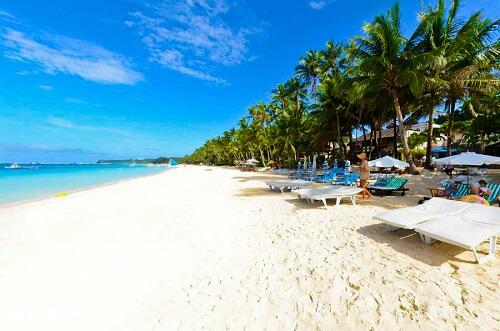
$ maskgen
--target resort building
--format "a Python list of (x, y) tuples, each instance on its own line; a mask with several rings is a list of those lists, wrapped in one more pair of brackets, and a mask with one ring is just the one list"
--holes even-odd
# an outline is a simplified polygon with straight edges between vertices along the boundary
[[(367, 150), (369, 152), (375, 153), (378, 145), (381, 154), (393, 154), (394, 146), (394, 135), (396, 134), (398, 150), (400, 147), (400, 142), (398, 129), (394, 130), (394, 126), (391, 122), (386, 128), (380, 131), (376, 131), (372, 132), (367, 130), (362, 134), (355, 138), (354, 143), (354, 150)], [(447, 144), (447, 136), (439, 135), (435, 135), (432, 147), (432, 151), (437, 157), (447, 152), (446, 142)], [(420, 134), (427, 130), (428, 122), (414, 124), (406, 127), (406, 134), (407, 138), (414, 134)], [(416, 148), (425, 150), (427, 147), (427, 142), (426, 141), (415, 147)], [(433, 124), (434, 129), (439, 129), (441, 126), (437, 124)], [(460, 137), (454, 136), (455, 140)], [(399, 150), (396, 154), (399, 156)]]

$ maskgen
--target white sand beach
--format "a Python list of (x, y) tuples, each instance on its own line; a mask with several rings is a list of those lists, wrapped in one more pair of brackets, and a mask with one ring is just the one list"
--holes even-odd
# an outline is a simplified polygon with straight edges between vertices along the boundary
[(270, 192), (263, 182), (276, 177), (263, 173), (243, 173), (233, 169), (190, 166), (69, 195), (0, 209), (0, 330), (243, 330), (399, 330), (500, 330), (500, 256), (494, 261), (481, 266), (475, 263), (471, 252), (443, 243), (426, 246), (413, 231), (385, 232), (382, 225), (371, 217), (389, 208), (415, 204), (432, 178), (417, 176), (411, 179), (409, 196), (377, 198), (353, 206), (347, 203), (326, 210), (319, 205), (312, 206), (299, 201), (291, 194)]

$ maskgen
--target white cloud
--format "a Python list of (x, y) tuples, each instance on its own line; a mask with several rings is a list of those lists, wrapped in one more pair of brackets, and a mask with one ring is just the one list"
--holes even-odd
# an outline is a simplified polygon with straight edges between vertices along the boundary
[(51, 117), (46, 121), (50, 124), (57, 127), (61, 128), (72, 129), (76, 127), (71, 121), (66, 120), (56, 117)]
[(78, 105), (89, 105), (95, 107), (101, 107), (101, 105), (99, 104), (95, 104), (79, 98), (68, 97), (64, 100), (68, 103)]
[(335, 2), (338, 0), (312, 0), (314, 1), (309, 1), (309, 6), (314, 9), (317, 10), (319, 10), (323, 8), (327, 5), (333, 2)]
[(1, 18), (10, 19), (15, 19), (15, 16), (11, 14), (10, 13), (0, 9), (0, 16)]
[(58, 117), (51, 116), (47, 119), (47, 123), (52, 126), (57, 128), (84, 131), (95, 132), (99, 132), (108, 134), (128, 137), (137, 136), (137, 135), (125, 130), (118, 129), (113, 127), (98, 126), (90, 125), (83, 125), (77, 124), (69, 120)]
[(224, 80), (213, 76), (211, 72), (216, 65), (230, 66), (239, 64), (246, 60), (248, 52), (248, 37), (253, 32), (251, 29), (230, 27), (222, 17), (230, 12), (230, 7), (225, 0), (185, 0), (181, 1), (167, 0), (161, 0), (150, 6), (151, 11), (148, 15), (141, 12), (130, 13), (132, 20), (125, 21), (126, 25), (137, 30), (151, 55), (150, 60), (158, 63), (168, 68), (202, 80), (224, 83)]
[(141, 138), (141, 136), (135, 133), (126, 130), (118, 129), (114, 127), (101, 126), (93, 125), (86, 125), (78, 124), (69, 120), (62, 118), (54, 116), (47, 117), (47, 123), (53, 127), (61, 129), (74, 130), (92, 132), (98, 132), (110, 135), (116, 136), (120, 136), (130, 138)]
[(40, 85), (39, 88), (44, 91), (52, 91), (54, 88), (52, 86), (48, 85)]
[(19, 71), (15, 74), (22, 76), (34, 75), (38, 74), (38, 71), (34, 70), (35, 71), (26, 70), (23, 70)]
[(184, 56), (179, 52), (175, 50), (165, 50), (163, 51), (154, 51), (151, 58), (158, 63), (168, 68), (179, 72), (183, 74), (197, 78), (202, 80), (211, 81), (218, 83), (225, 83), (224, 80), (198, 70), (188, 67), (184, 63)]
[(78, 76), (86, 80), (108, 84), (121, 84), (132, 85), (142, 80), (144, 75), (131, 69), (130, 63), (124, 57), (107, 50), (101, 47), (85, 41), (51, 34), (44, 34), (38, 37), (38, 41), (22, 32), (11, 29), (7, 29), (3, 36), (4, 44), (8, 49), (4, 56), (16, 61), (31, 62), (36, 64), (45, 72), (51, 74), (62, 73), (74, 75)]

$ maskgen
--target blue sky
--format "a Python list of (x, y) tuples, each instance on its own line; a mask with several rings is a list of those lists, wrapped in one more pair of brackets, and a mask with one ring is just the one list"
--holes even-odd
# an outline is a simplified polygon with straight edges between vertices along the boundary
[[(206, 140), (234, 126), (250, 105), (260, 100), (267, 100), (273, 87), (291, 76), (300, 56), (308, 50), (321, 48), (328, 39), (343, 41), (360, 32), (360, 26), (392, 5), (394, 1), (374, 0), (236, 0), (153, 0), (149, 1), (129, 0), (80, 0), (12, 1), (0, 0), (0, 128), (0, 162), (91, 162), (103, 158), (181, 156), (191, 152)], [(500, 5), (498, 0), (464, 1), (462, 14), (466, 15), (481, 8), (489, 18), (499, 18)], [(424, 2), (401, 0), (405, 30), (409, 31), (416, 25), (416, 14)]]

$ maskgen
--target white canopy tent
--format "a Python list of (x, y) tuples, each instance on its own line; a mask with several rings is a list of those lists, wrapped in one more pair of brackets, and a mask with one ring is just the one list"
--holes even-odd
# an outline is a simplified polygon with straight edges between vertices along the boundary
[(384, 156), (384, 157), (370, 161), (368, 162), (371, 167), (384, 168), (393, 168), (391, 167), (400, 168), (405, 168), (409, 167), (409, 164), (403, 161), (394, 158), (389, 156)]
[(489, 155), (479, 154), (472, 152), (463, 152), (463, 153), (442, 158), (435, 160), (436, 164), (444, 165), (449, 164), (456, 166), (480, 166), (486, 164), (486, 165), (493, 164), (500, 164), (500, 157), (491, 156)]

